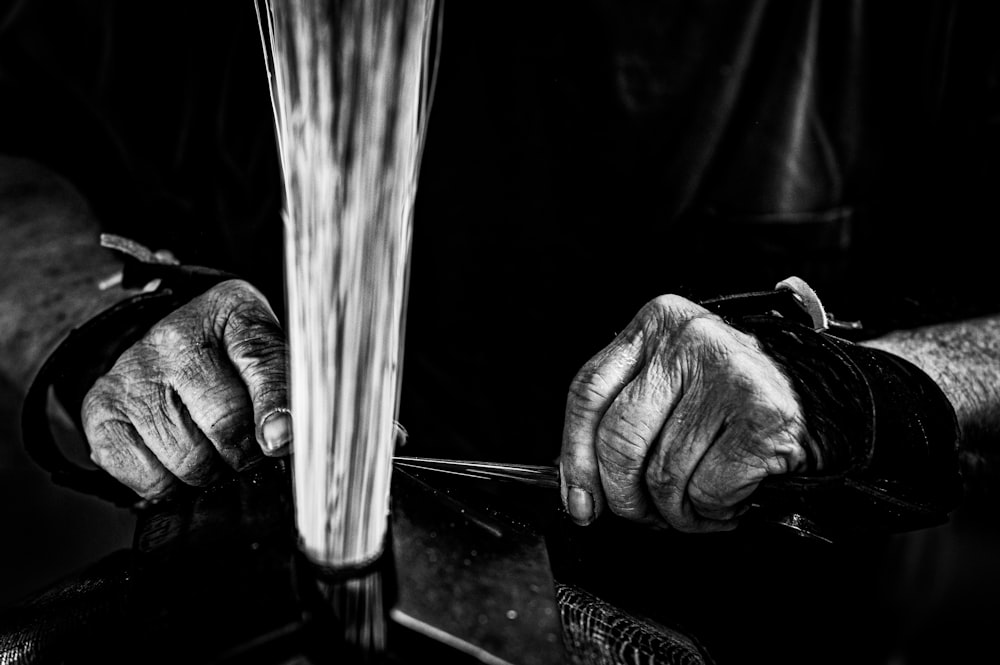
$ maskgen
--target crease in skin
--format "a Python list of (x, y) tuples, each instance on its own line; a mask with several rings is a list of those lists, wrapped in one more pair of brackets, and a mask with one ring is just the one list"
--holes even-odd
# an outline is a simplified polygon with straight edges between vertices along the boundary
[[(582, 436), (588, 437), (591, 444), (596, 444), (600, 424), (612, 402), (622, 388), (615, 389), (617, 384), (623, 387), (633, 380), (641, 368), (638, 356), (642, 346), (639, 341), (641, 330), (630, 337), (625, 337), (631, 326), (584, 365), (571, 383), (569, 393), (571, 398), (567, 408), (567, 421), (565, 438), (577, 444)], [(599, 370), (609, 366), (616, 370), (611, 374), (619, 379), (613, 382), (608, 379), (608, 372)], [(592, 423), (589, 431), (581, 432), (582, 426)], [(570, 451), (575, 453), (578, 446), (573, 444)], [(600, 388), (594, 384), (601, 382)], [(624, 346), (619, 343), (625, 339)]]
[(158, 356), (164, 352), (169, 355), (179, 355), (187, 351), (192, 327), (176, 311), (159, 322), (151, 328), (139, 345), (153, 349)]
[[(671, 446), (669, 450), (671, 454), (668, 462), (666, 446), (658, 450), (658, 466), (664, 475), (657, 486), (665, 489), (665, 498), (655, 504), (660, 512), (674, 513), (686, 523), (682, 525), (673, 524), (668, 515), (663, 516), (676, 528), (685, 529), (696, 524), (698, 516), (690, 501), (690, 487), (700, 465), (710, 450), (718, 441), (720, 432), (725, 425), (725, 418), (714, 418), (716, 411), (708, 412), (702, 407), (703, 395), (694, 391), (685, 393), (678, 405), (677, 416), (673, 421), (680, 430), (676, 432), (681, 442), (681, 448)], [(685, 462), (684, 467), (677, 464), (678, 460)], [(664, 429), (664, 442), (668, 431)], [(706, 381), (703, 374), (699, 380)]]
[(161, 371), (130, 383), (131, 390), (125, 393), (124, 404), (133, 405), (129, 418), (138, 436), (138, 442), (133, 444), (146, 448), (151, 456), (156, 458), (165, 471), (177, 476), (187, 484), (205, 484), (218, 474), (218, 465), (214, 458), (214, 448), (203, 432), (196, 426), (182, 399)]
[[(678, 371), (679, 363), (675, 362), (677, 354), (676, 348), (669, 351), (655, 353), (652, 359), (636, 377), (623, 388), (616, 401), (624, 396), (628, 401), (633, 403), (644, 396), (648, 399), (650, 395), (655, 395), (660, 406), (667, 402), (666, 410), (656, 407), (649, 410), (656, 414), (656, 426), (646, 425), (646, 429), (650, 434), (648, 444), (640, 457), (634, 472), (628, 474), (635, 488), (634, 492), (640, 496), (639, 505), (644, 504), (646, 516), (651, 516), (658, 521), (663, 520), (654, 507), (651, 511), (650, 506), (655, 506), (655, 502), (648, 489), (646, 480), (652, 458), (666, 424), (674, 414), (679, 400), (671, 399), (672, 395), (683, 394), (684, 386), (684, 371)], [(657, 347), (661, 349), (670, 345), (661, 341)], [(678, 383), (679, 390), (672, 387), (672, 383)], [(664, 360), (664, 352), (669, 354)]]
[[(252, 426), (253, 416), (249, 395), (241, 385), (235, 369), (230, 366), (225, 368), (212, 357), (204, 358), (218, 370), (201, 368), (201, 377), (215, 377), (203, 382), (194, 381), (186, 385), (186, 389), (177, 386), (176, 391), (184, 407), (191, 426), (199, 431), (206, 439), (209, 445), (234, 469), (241, 470), (254, 463), (261, 455), (255, 454), (257, 448)], [(201, 386), (201, 394), (192, 395), (189, 389)], [(192, 406), (199, 413), (197, 420), (192, 412)], [(220, 376), (229, 377), (229, 381), (219, 380)], [(234, 391), (243, 390), (242, 396)]]
[(202, 446), (178, 447), (179, 455), (173, 458), (167, 468), (186, 485), (203, 486), (220, 477), (220, 472), (212, 457), (211, 453)]
[[(805, 448), (808, 433), (801, 412), (801, 407), (790, 382), (777, 367), (757, 364), (752, 371), (759, 376), (762, 371), (770, 374), (765, 392), (748, 385), (742, 387), (749, 396), (744, 402), (747, 406), (743, 418), (749, 439), (769, 443), (761, 450), (745, 450), (749, 454), (758, 456), (769, 475), (773, 475), (801, 471), (808, 458)], [(783, 397), (789, 397), (792, 402), (777, 401)]]
[[(114, 477), (144, 498), (150, 500), (158, 500), (167, 496), (173, 488), (174, 478), (167, 473), (158, 459), (147, 449), (138, 445), (140, 439), (132, 421), (126, 420), (106, 420), (99, 424), (94, 442), (91, 446), (90, 458), (96, 464), (105, 469)], [(117, 435), (105, 434), (105, 430), (114, 427), (123, 432)], [(112, 439), (122, 442), (117, 445), (110, 443)]]
[[(770, 361), (759, 368), (770, 374), (771, 385), (781, 385), (778, 393), (790, 396), (793, 401), (793, 410), (797, 413), (785, 421), (782, 431), (795, 431), (796, 435), (791, 446), (797, 450), (779, 454), (786, 458), (793, 458), (783, 473), (810, 472), (817, 472), (823, 469), (823, 457), (821, 448), (812, 438), (806, 423), (805, 416), (801, 411), (801, 402), (792, 382), (783, 367), (770, 360), (769, 356), (765, 353), (756, 337), (734, 330), (738, 338), (750, 354), (760, 356)], [(786, 412), (787, 405), (781, 407), (775, 406), (775, 412)], [(816, 468), (809, 468), (810, 454)]]
[(148, 437), (143, 437), (155, 455), (159, 449), (161, 455), (165, 455), (170, 459), (164, 459), (158, 455), (166, 468), (188, 485), (204, 485), (219, 475), (218, 468), (215, 458), (215, 448), (200, 429), (196, 425), (174, 389), (168, 385), (162, 385), (162, 399), (157, 402), (161, 418), (152, 417), (150, 424), (158, 438), (154, 444)]
[[(717, 335), (721, 330), (715, 326), (723, 322), (708, 321), (704, 325), (710, 326), (697, 337), (703, 345), (699, 352), (681, 354), (681, 359), (685, 364), (682, 373), (682, 395), (658, 440), (655, 454), (657, 473), (646, 472), (646, 485), (653, 499), (653, 504), (661, 514), (676, 512), (688, 522), (687, 526), (704, 519), (691, 500), (691, 490), (704, 462), (724, 440), (731, 428), (730, 419), (724, 410), (733, 402), (728, 392), (735, 387), (727, 380), (724, 385), (717, 383), (717, 377), (729, 377), (727, 370), (735, 363), (730, 348), (718, 342)], [(668, 452), (673, 460), (689, 458), (691, 452), (697, 450), (700, 444), (704, 446), (694, 463), (684, 467), (666, 463)], [(679, 449), (665, 438), (671, 434), (670, 429), (688, 443), (684, 449)], [(670, 482), (675, 474), (670, 473), (684, 468), (688, 471), (681, 482)], [(711, 496), (722, 496), (716, 492), (706, 492), (698, 485), (698, 492)], [(662, 497), (658, 497), (653, 488), (663, 488)], [(711, 411), (704, 408), (706, 402), (712, 406)], [(689, 421), (692, 413), (697, 422)], [(706, 367), (715, 371), (706, 372)]]
[[(735, 459), (731, 462), (731, 466), (740, 466), (744, 469), (733, 473), (720, 474), (718, 468), (711, 472), (707, 472), (708, 484), (717, 484), (723, 474), (729, 477), (744, 477), (744, 481), (736, 485), (729, 487), (724, 491), (712, 490), (707, 490), (701, 485), (695, 485), (695, 479), (700, 476), (706, 477), (703, 469), (708, 455), (706, 450), (706, 454), (701, 457), (689, 477), (688, 484), (685, 489), (685, 500), (690, 506), (693, 513), (697, 518), (715, 521), (727, 521), (735, 518), (741, 506), (763, 478), (753, 476), (752, 471), (760, 471), (759, 467), (749, 463), (746, 459)], [(729, 517), (723, 518), (718, 515), (708, 515), (696, 505), (697, 501), (691, 498), (692, 490), (696, 486), (698, 494), (704, 495), (708, 503), (715, 502), (715, 506), (710, 511), (722, 514), (728, 513)], [(729, 500), (733, 497), (740, 497), (733, 500)]]
[[(724, 429), (700, 458), (690, 476), (685, 494), (690, 500), (695, 513), (704, 517), (706, 511), (698, 509), (693, 490), (719, 503), (719, 510), (732, 510), (732, 519), (737, 516), (741, 506), (764, 477), (778, 473), (788, 473), (803, 462), (805, 454), (794, 433), (804, 431), (801, 423), (792, 415), (786, 415), (787, 405), (773, 404), (773, 398), (784, 393), (773, 383), (765, 383), (763, 388), (739, 382), (731, 388), (746, 394), (745, 398), (736, 402), (745, 405), (740, 411), (724, 416), (729, 430)], [(738, 370), (737, 375), (746, 377), (750, 373), (760, 374), (755, 362), (754, 367)], [(722, 485), (724, 481), (731, 483), (729, 487), (708, 489), (704, 486)], [(733, 479), (744, 478), (743, 482), (732, 483)], [(725, 453), (720, 460), (719, 450)], [(696, 484), (696, 478), (703, 481)]]

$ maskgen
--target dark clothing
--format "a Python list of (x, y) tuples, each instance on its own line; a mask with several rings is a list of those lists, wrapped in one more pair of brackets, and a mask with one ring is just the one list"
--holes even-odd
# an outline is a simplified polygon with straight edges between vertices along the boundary
[[(439, 79), (418, 195), (401, 419), (419, 453), (548, 462), (558, 453), (565, 390), (578, 367), (612, 338), (646, 300), (669, 291), (695, 297), (766, 288), (794, 273), (810, 282), (838, 318), (862, 320), (871, 332), (1000, 309), (989, 275), (991, 227), (996, 224), (998, 70), (997, 9), (991, 2), (713, 2), (447, 3)], [(205, 2), (189, 13), (169, 4), (38, 0), (13, 12), (0, 33), (2, 91), (0, 151), (33, 156), (64, 173), (84, 191), (109, 229), (171, 250), (184, 260), (243, 273), (277, 303), (281, 299), (280, 187), (259, 38), (251, 2)], [(878, 562), (858, 556), (856, 563), (810, 583), (821, 603), (843, 601), (841, 583), (873, 580)], [(803, 576), (720, 601), (724, 613), (753, 614), (743, 603)], [(692, 616), (710, 617), (726, 576), (705, 587)], [(794, 551), (797, 574), (815, 574), (834, 557)], [(797, 643), (811, 635), (795, 615), (798, 597), (779, 604)], [(754, 615), (732, 631), (737, 643), (767, 626), (766, 616)], [(771, 560), (745, 542), (742, 552), (766, 579)], [(701, 561), (704, 540), (686, 562)], [(725, 635), (714, 635), (716, 648), (725, 651)]]

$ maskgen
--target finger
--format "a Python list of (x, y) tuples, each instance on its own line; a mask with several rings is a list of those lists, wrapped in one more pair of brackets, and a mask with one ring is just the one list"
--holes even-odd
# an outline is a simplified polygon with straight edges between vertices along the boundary
[(761, 467), (764, 461), (740, 455), (737, 451), (743, 450), (746, 445), (744, 436), (735, 430), (723, 433), (715, 443), (711, 445), (692, 472), (687, 487), (687, 501), (694, 519), (715, 522), (735, 521), (746, 508), (745, 500), (768, 474)]
[(560, 460), (560, 487), (563, 504), (577, 523), (588, 524), (602, 512), (604, 500), (596, 451), (597, 428), (607, 409), (621, 390), (637, 374), (642, 362), (642, 327), (634, 319), (629, 327), (608, 346), (587, 363), (576, 376), (571, 384), (567, 400)]
[(661, 347), (635, 379), (626, 385), (608, 408), (598, 427), (596, 441), (596, 449), (602, 485), (609, 508), (619, 516), (638, 521), (646, 521), (659, 516), (649, 503), (644, 475), (648, 458), (666, 422), (674, 410), (681, 383), (680, 371), (673, 359), (673, 354)]
[(715, 520), (732, 520), (743, 510), (749, 497), (763, 479), (770, 475), (789, 473), (805, 465), (806, 456), (802, 441), (806, 436), (800, 409), (791, 385), (769, 360), (760, 354), (745, 350), (728, 356), (726, 368), (727, 381), (714, 383), (729, 387), (716, 390), (720, 397), (713, 402), (728, 405), (724, 419), (727, 424), (697, 464), (689, 480), (686, 492), (687, 499), (694, 513), (705, 518)]
[(168, 471), (186, 484), (197, 486), (206, 486), (218, 478), (223, 469), (215, 448), (202, 431), (196, 426), (177, 392), (170, 385), (163, 385), (158, 388), (159, 399), (144, 399), (131, 396), (126, 407), (131, 422), (145, 445)]
[(253, 407), (245, 384), (227, 357), (216, 347), (208, 347), (185, 359), (183, 369), (171, 377), (171, 384), (185, 407), (192, 423), (229, 466), (237, 470), (242, 470), (261, 458), (261, 450), (255, 438)]
[(728, 427), (706, 452), (692, 473), (688, 486), (687, 495), (693, 510), (702, 517), (718, 520), (733, 519), (744, 510), (747, 500), (763, 479), (770, 475), (788, 473), (794, 461), (803, 455), (791, 423), (781, 426), (782, 419), (777, 413), (768, 417), (757, 415), (761, 420), (771, 422), (766, 425), (758, 421), (743, 420)]
[(95, 422), (85, 420), (84, 430), (91, 449), (90, 457), (92, 461), (107, 472), (118, 481), (146, 499), (157, 500), (168, 496), (176, 483), (176, 479), (146, 446), (130, 421), (122, 419), (106, 420)]
[(274, 455), (287, 452), (292, 436), (287, 387), (287, 346), (278, 321), (263, 295), (245, 282), (227, 282), (234, 291), (237, 299), (226, 320), (222, 338), (228, 356), (247, 387), (253, 409), (256, 438), (265, 454)]
[(725, 425), (725, 421), (715, 400), (706, 399), (702, 391), (695, 387), (680, 398), (661, 431), (645, 472), (646, 484), (650, 497), (657, 510), (671, 527), (683, 531), (718, 530), (694, 511), (687, 496), (688, 485), (692, 474), (706, 453), (719, 436)]

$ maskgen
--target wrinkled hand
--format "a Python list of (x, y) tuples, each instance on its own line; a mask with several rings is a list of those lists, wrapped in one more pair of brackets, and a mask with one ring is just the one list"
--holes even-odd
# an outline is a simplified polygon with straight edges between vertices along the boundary
[(649, 302), (615, 340), (587, 363), (573, 380), (568, 397), (560, 462), (563, 502), (577, 523), (589, 523), (607, 506), (615, 514), (637, 521), (664, 524), (682, 531), (713, 531), (734, 528), (750, 494), (765, 476), (805, 470), (809, 441), (801, 408), (791, 382), (760, 348), (755, 338), (735, 329), (699, 305), (678, 296), (667, 295)]
[(110, 371), (96, 382), (83, 401), (82, 418), (93, 461), (147, 500), (166, 496), (178, 482), (200, 486), (210, 483), (228, 468), (243, 469), (265, 455), (286, 452), (291, 435), (287, 404), (286, 344), (275, 315), (263, 295), (244, 281), (232, 280), (219, 284), (167, 316), (121, 356)]

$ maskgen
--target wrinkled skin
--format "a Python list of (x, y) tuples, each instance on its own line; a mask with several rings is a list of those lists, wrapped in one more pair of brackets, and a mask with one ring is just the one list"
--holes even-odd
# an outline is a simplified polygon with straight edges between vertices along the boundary
[(179, 482), (197, 486), (209, 484), (228, 469), (243, 470), (266, 455), (277, 455), (287, 451), (291, 435), (287, 406), (287, 351), (283, 333), (266, 299), (245, 281), (231, 280), (217, 285), (164, 318), (119, 358), (111, 370), (94, 384), (82, 403), (82, 418), (93, 461), (144, 498), (154, 500), (166, 497)]
[[(589, 361), (575, 377), (568, 396), (561, 458), (562, 496), (572, 516), (580, 523), (590, 523), (605, 507), (626, 518), (688, 531), (732, 529), (752, 489), (767, 475), (804, 471), (808, 441), (800, 406), (788, 380), (751, 337), (732, 328), (707, 310), (678, 296), (664, 296), (648, 303), (610, 345)], [(166, 317), (120, 357), (109, 373), (97, 381), (85, 398), (82, 416), (93, 461), (146, 499), (162, 499), (179, 483), (206, 486), (227, 469), (243, 469), (264, 456), (287, 452), (292, 434), (287, 410), (287, 347), (274, 313), (262, 295), (244, 281), (223, 282)]]
[(749, 496), (762, 479), (770, 475), (804, 471), (809, 441), (800, 404), (788, 379), (760, 349), (756, 339), (735, 329), (699, 305), (678, 296), (666, 295), (649, 302), (615, 340), (584, 365), (572, 382), (567, 401), (560, 466), (562, 499), (575, 521), (586, 525), (606, 508), (623, 517), (686, 531), (716, 531), (734, 528)]

